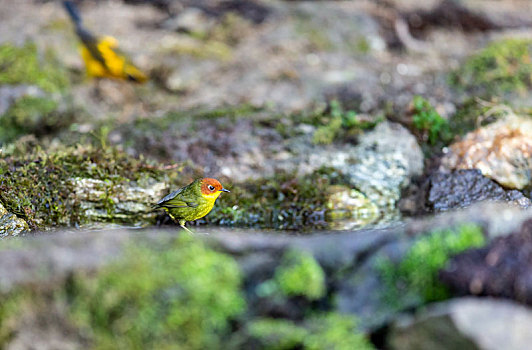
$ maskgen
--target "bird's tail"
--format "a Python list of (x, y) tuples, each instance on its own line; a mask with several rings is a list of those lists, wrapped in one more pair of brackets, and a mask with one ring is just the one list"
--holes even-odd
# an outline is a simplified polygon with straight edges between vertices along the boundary
[(76, 5), (71, 1), (63, 1), (63, 5), (65, 9), (69, 15), (71, 19), (76, 26), (76, 27), (80, 27), (82, 24), (82, 20)]

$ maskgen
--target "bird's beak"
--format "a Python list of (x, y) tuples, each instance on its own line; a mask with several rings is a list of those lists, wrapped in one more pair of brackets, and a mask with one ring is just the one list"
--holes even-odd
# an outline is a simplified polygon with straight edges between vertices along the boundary
[(223, 187), (220, 191), (226, 192), (229, 193), (230, 191), (224, 188)]

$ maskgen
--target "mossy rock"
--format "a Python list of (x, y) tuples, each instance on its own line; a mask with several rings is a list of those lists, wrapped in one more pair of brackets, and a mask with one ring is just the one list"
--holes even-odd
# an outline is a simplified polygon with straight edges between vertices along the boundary
[(532, 85), (532, 40), (528, 39), (507, 39), (498, 41), (492, 43), (478, 53), (472, 56), (455, 72), (451, 74), (451, 83), (457, 87), (464, 88), (490, 95), (515, 92), (523, 94), (527, 92)]
[[(231, 334), (231, 321), (245, 310), (246, 304), (241, 291), (241, 273), (234, 259), (222, 253), (215, 252), (191, 237), (183, 235), (169, 242), (152, 242), (144, 240), (127, 245), (119, 258), (95, 272), (76, 271), (65, 282), (40, 288), (22, 287), (3, 297), (3, 302), (0, 308), (0, 346), (6, 346), (17, 337), (21, 327), (47, 328), (44, 324), (51, 324), (63, 331), (61, 340), (67, 339), (69, 332), (76, 334), (76, 342), (80, 342), (79, 347), (98, 349), (213, 349), (224, 343)], [(28, 314), (36, 314), (40, 323), (28, 325), (24, 323)]]
[(207, 222), (225, 225), (270, 228), (289, 230), (307, 230), (311, 228), (324, 228), (329, 225), (325, 220), (328, 189), (333, 181), (331, 174), (333, 170), (323, 168), (303, 177), (290, 173), (279, 173), (274, 177), (258, 179), (233, 186), (228, 186), (231, 191), (231, 195), (221, 196), (212, 212), (206, 218)]
[(325, 274), (321, 267), (311, 254), (293, 250), (289, 250), (284, 255), (281, 265), (276, 269), (274, 279), (278, 284), (281, 292), (287, 296), (303, 296), (310, 300), (318, 299), (324, 296), (326, 292), (325, 278)]
[[(313, 143), (318, 144), (330, 144), (338, 140), (346, 140), (361, 134), (365, 130), (372, 129), (383, 120), (382, 116), (377, 116), (370, 119), (362, 118), (353, 110), (345, 110), (341, 103), (336, 100), (332, 100), (329, 104), (328, 108), (323, 111), (323, 115), (318, 117), (318, 126), (313, 135)], [(316, 115), (312, 118), (316, 119)]]
[(17, 154), (0, 159), (0, 200), (9, 212), (15, 214), (26, 221), (32, 229), (44, 229), (56, 226), (75, 226), (88, 224), (92, 221), (106, 222), (135, 223), (153, 220), (156, 214), (151, 211), (150, 206), (165, 193), (167, 185), (165, 172), (153, 164), (129, 156), (113, 148), (81, 147), (64, 147), (49, 153), (35, 146), (17, 150)]
[(388, 260), (383, 260), (380, 265), (381, 276), (388, 287), (389, 301), (392, 305), (399, 305), (402, 299), (415, 299), (425, 302), (439, 301), (450, 297), (449, 291), (438, 281), (438, 272), (446, 266), (451, 257), (465, 250), (483, 246), (486, 242), (482, 229), (474, 224), (464, 224), (456, 228), (431, 232), (417, 239), (403, 257), (399, 264), (393, 263)]
[(345, 226), (347, 223), (358, 226), (366, 226), (378, 220), (381, 214), (378, 207), (363, 194), (357, 190), (344, 186), (335, 185), (330, 187), (328, 195), (327, 210), (327, 219), (333, 228)]
[(259, 344), (258, 348), (275, 350), (288, 349), (295, 349), (318, 350), (324, 349), (347, 350), (355, 349), (358, 350), (370, 350), (374, 348), (368, 340), (357, 329), (356, 319), (352, 316), (330, 312), (328, 313), (319, 313), (309, 318), (300, 324), (297, 324), (291, 321), (282, 319), (260, 319), (252, 322), (247, 326), (249, 336)]

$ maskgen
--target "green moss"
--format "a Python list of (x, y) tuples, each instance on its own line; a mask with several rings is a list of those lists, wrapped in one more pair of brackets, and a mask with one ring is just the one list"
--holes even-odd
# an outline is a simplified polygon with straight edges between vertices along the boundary
[(0, 45), (0, 84), (9, 84), (13, 85), (22, 84), (36, 85), (46, 92), (59, 92), (65, 90), (69, 84), (66, 70), (59, 64), (52, 51), (48, 51), (41, 57), (38, 52), (36, 45), (28, 41), (25, 45), (18, 47), (9, 43)]
[(303, 344), (304, 340), (308, 335), (308, 331), (304, 327), (298, 326), (293, 322), (289, 320), (279, 319), (260, 319), (251, 322), (248, 326), (249, 335), (259, 341), (262, 349), (269, 350), (294, 349), (299, 347)]
[(245, 302), (240, 292), (241, 277), (238, 265), (231, 257), (212, 251), (195, 239), (182, 235), (171, 245), (159, 248), (131, 247), (122, 260), (103, 269), (96, 276), (84, 275), (75, 276), (67, 296), (71, 309), (72, 317), (78, 326), (93, 335), (94, 349), (200, 349), (215, 348), (223, 343), (223, 339), (230, 331), (230, 320), (245, 310)]
[(248, 327), (248, 331), (251, 337), (257, 340), (262, 348), (275, 350), (290, 349), (295, 349), (318, 350), (324, 349), (347, 350), (355, 349), (358, 350), (369, 350), (374, 348), (363, 335), (357, 329), (356, 319), (351, 316), (330, 312), (315, 315), (299, 325), (287, 320), (277, 319), (260, 319), (252, 322)]
[(406, 253), (401, 262), (397, 265), (389, 261), (382, 262), (380, 270), (389, 290), (393, 291), (391, 299), (403, 298), (411, 296), (417, 296), (427, 302), (441, 300), (448, 298), (449, 294), (447, 290), (438, 280), (437, 274), (440, 269), (444, 268), (451, 257), (456, 254), (470, 248), (479, 247), (485, 245), (485, 238), (480, 227), (473, 224), (465, 224), (453, 230), (436, 231), (419, 238)]
[(332, 182), (331, 169), (321, 169), (313, 173), (302, 177), (289, 173), (279, 173), (274, 177), (245, 182), (234, 186), (228, 183), (227, 187), (233, 192), (227, 196), (220, 196), (213, 210), (203, 221), (224, 225), (254, 227), (271, 228), (289, 230), (301, 230), (313, 228), (324, 228), (328, 225), (325, 219), (328, 189)]
[(363, 334), (357, 331), (357, 324), (356, 320), (353, 316), (330, 312), (312, 317), (307, 323), (310, 332), (304, 343), (305, 349), (312, 350), (326, 349), (345, 350), (353, 349), (362, 350), (369, 350), (374, 348), (368, 341)]
[(341, 131), (342, 125), (342, 119), (337, 117), (336, 117), (331, 120), (329, 124), (324, 126), (320, 126), (314, 133), (313, 138), (313, 142), (316, 144), (331, 144), (335, 139), (337, 135)]
[[(484, 101), (477, 98), (472, 98), (467, 100), (457, 108), (456, 113), (450, 118), (449, 125), (451, 130), (454, 135), (463, 135), (478, 128), (494, 122), (509, 115), (510, 114), (514, 114), (513, 108), (508, 105), (501, 103)], [(532, 115), (531, 111), (524, 108), (514, 112), (520, 115)]]
[(280, 288), (283, 293), (288, 296), (304, 296), (310, 300), (318, 299), (324, 296), (326, 291), (325, 284), (325, 275), (323, 270), (310, 253), (291, 250), (284, 254), (282, 263), (276, 270), (274, 277)]
[(96, 271), (77, 271), (65, 280), (21, 286), (3, 295), (0, 307), (0, 348), (7, 348), (13, 337), (24, 327), (30, 327), (35, 320), (63, 331), (66, 339), (73, 334), (84, 344), (83, 348), (100, 349), (174, 349), (193, 350), (217, 348), (231, 336), (233, 320), (245, 310), (246, 303), (240, 290), (242, 279), (238, 265), (232, 257), (208, 249), (203, 243), (188, 236), (182, 235), (170, 241), (145, 241), (141, 237), (125, 249), (120, 257)]
[(371, 121), (364, 121), (357, 116), (356, 112), (351, 110), (345, 111), (343, 107), (339, 101), (334, 100), (329, 103), (328, 113), (324, 114), (324, 124), (320, 124), (313, 135), (313, 142), (316, 144), (329, 144), (338, 139), (344, 139), (353, 134), (357, 134), (367, 129), (372, 128), (382, 120), (382, 117)]
[(451, 83), (457, 86), (484, 91), (488, 94), (492, 95), (507, 92), (526, 92), (532, 85), (532, 40), (528, 39), (506, 39), (492, 43), (478, 53), (469, 58), (462, 66), (459, 70), (451, 75)]
[(427, 100), (420, 96), (414, 96), (412, 103), (413, 105), (413, 114), (412, 119), (413, 125), (421, 134), (422, 140), (427, 142), (431, 145), (435, 145), (438, 143), (446, 143), (450, 141), (452, 137), (447, 120), (441, 117), (431, 104)]
[(465, 101), (462, 105), (458, 107), (456, 112), (450, 119), (449, 124), (453, 134), (458, 135), (463, 135), (475, 129), (481, 125), (481, 118), (484, 114), (489, 108), (480, 104), (477, 99), (470, 99)]
[[(77, 188), (76, 178), (101, 180), (100, 182), (109, 196), (108, 192), (130, 181), (138, 182), (164, 179), (165, 173), (156, 166), (141, 159), (135, 159), (113, 148), (87, 147), (67, 147), (51, 152), (47, 152), (34, 145), (16, 147), (13, 155), (0, 159), (0, 200), (8, 211), (26, 220), (32, 229), (43, 229), (51, 226), (62, 225), (77, 225), (85, 222), (84, 211), (79, 201), (74, 194)], [(115, 204), (107, 201), (105, 205), (113, 211)], [(111, 215), (108, 220), (115, 220)]]

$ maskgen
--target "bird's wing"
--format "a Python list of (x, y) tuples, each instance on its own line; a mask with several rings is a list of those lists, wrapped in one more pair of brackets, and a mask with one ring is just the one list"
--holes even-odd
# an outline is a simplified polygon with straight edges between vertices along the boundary
[(108, 65), (107, 67), (106, 59), (104, 58), (100, 49), (98, 46), (99, 44), (98, 39), (91, 34), (87, 31), (82, 28), (76, 31), (81, 40), (84, 45), (90, 53), (92, 57), (102, 65), (105, 69), (109, 70)]
[(178, 195), (182, 193), (184, 188), (181, 188), (169, 194), (162, 199), (158, 203), (157, 201), (156, 207), (176, 208), (185, 207), (197, 207), (199, 203), (193, 202), (195, 201), (188, 200)]

